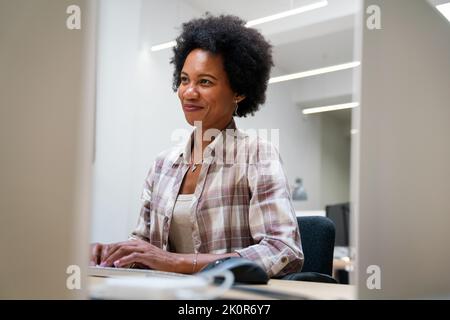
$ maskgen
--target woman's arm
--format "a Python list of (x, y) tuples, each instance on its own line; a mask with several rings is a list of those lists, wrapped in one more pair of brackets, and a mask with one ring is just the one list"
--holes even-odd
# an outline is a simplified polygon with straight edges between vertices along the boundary
[(278, 151), (268, 141), (258, 141), (254, 159), (249, 163), (248, 178), (251, 195), (249, 210), (249, 227), (253, 239), (256, 244), (236, 251), (240, 256), (258, 262), (266, 271), (270, 277), (299, 271), (303, 263), (303, 254), (301, 246), (299, 230), (289, 192), (289, 188), (287, 180)]
[[(175, 272), (188, 273), (194, 273), (200, 270), (207, 265), (212, 262), (219, 259), (230, 257), (240, 257), (238, 253), (234, 252), (233, 253), (219, 254), (177, 254), (180, 261), (178, 264), (178, 270), (181, 270)], [(192, 272), (188, 271), (192, 269)]]
[(157, 270), (189, 274), (194, 273), (200, 270), (208, 264), (218, 259), (229, 257), (239, 257), (238, 253), (216, 254), (182, 254), (165, 251), (153, 245), (146, 241), (140, 240), (130, 240), (123, 242), (110, 245), (109, 250), (109, 255), (102, 265), (109, 267), (113, 266), (118, 267), (125, 267), (133, 264), (137, 264), (143, 267)]
[(151, 202), (153, 190), (154, 177), (155, 173), (156, 161), (155, 161), (150, 169), (146, 178), (141, 196), (142, 205), (137, 225), (134, 231), (130, 234), (129, 240), (142, 240), (149, 241), (149, 229), (151, 206)]

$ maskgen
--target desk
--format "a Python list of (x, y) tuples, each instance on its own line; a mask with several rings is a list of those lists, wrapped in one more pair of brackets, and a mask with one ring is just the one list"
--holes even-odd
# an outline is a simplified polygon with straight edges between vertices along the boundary
[[(271, 292), (280, 294), (279, 299), (283, 299), (282, 295), (296, 296), (300, 298), (315, 299), (327, 300), (330, 299), (355, 299), (355, 287), (351, 285), (346, 285), (334, 284), (311, 282), (271, 279), (267, 285), (241, 285), (235, 289), (231, 289), (224, 294), (221, 299), (253, 300), (266, 299), (277, 299), (277, 297), (270, 297), (253, 292), (239, 290), (239, 288), (252, 289), (270, 290)], [(101, 284), (106, 278), (90, 276), (88, 280), (90, 286)]]
[(351, 271), (353, 267), (353, 264), (349, 257), (343, 257), (345, 258), (337, 259), (333, 259), (333, 269), (336, 270), (344, 270)]
[(341, 283), (347, 283), (349, 282), (344, 282), (349, 280), (349, 272), (353, 271), (353, 263), (349, 257), (343, 257), (339, 259), (333, 259), (333, 272), (332, 270), (333, 277)]

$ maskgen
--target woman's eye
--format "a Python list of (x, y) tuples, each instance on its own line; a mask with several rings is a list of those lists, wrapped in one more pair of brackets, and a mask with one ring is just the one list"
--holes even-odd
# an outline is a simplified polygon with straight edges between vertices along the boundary
[(207, 79), (201, 79), (200, 82), (202, 84), (209, 85), (213, 83), (209, 80)]
[(185, 76), (181, 76), (180, 79), (182, 83), (187, 83), (188, 82), (188, 78)]

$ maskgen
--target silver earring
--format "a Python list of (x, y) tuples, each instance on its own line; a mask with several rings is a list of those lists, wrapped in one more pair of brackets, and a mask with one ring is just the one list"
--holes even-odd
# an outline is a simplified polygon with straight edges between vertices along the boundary
[(238, 106), (238, 102), (239, 101), (235, 100), (235, 109), (233, 115), (234, 116), (238, 116), (237, 112)]

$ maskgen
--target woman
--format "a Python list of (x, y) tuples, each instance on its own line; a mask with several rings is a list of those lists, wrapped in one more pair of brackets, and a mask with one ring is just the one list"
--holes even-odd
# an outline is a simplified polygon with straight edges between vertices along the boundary
[(175, 67), (173, 78), (173, 89), (177, 91), (186, 120), (196, 128), (183, 149), (174, 148), (159, 155), (148, 173), (143, 193), (143, 205), (137, 227), (128, 241), (108, 245), (96, 244), (92, 246), (91, 263), (103, 266), (127, 267), (131, 266), (183, 273), (194, 273), (214, 260), (227, 257), (243, 257), (256, 261), (266, 270), (269, 276), (278, 276), (297, 271), (301, 268), (303, 260), (299, 231), (291, 201), (287, 182), (277, 150), (268, 142), (258, 138), (254, 138), (236, 129), (233, 116), (245, 116), (254, 113), (265, 100), (265, 93), (272, 64), (271, 47), (256, 29), (245, 28), (245, 22), (234, 16), (207, 16), (183, 24), (183, 30), (177, 41), (172, 62)]

